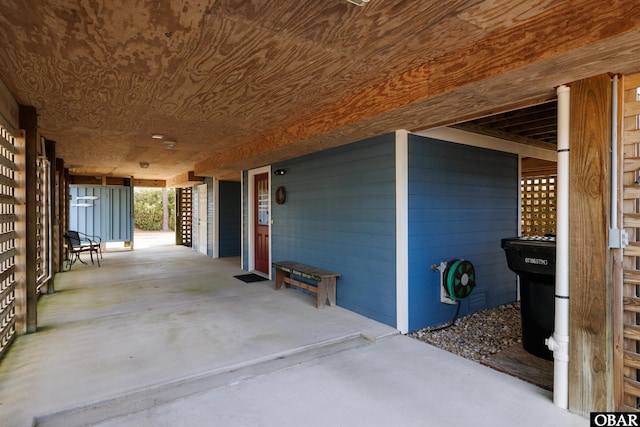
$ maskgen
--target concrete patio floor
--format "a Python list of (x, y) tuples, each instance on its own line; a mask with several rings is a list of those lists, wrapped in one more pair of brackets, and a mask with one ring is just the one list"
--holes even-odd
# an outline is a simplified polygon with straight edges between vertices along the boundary
[(0, 426), (5, 426), (231, 426), (314, 425), (379, 426), (396, 425), (437, 426), (587, 426), (588, 420), (553, 406), (550, 392), (399, 334), (396, 330), (339, 307), (315, 308), (313, 298), (290, 289), (275, 291), (271, 281), (245, 283), (232, 276), (242, 274), (238, 258), (214, 260), (181, 246), (161, 246), (105, 254), (100, 267), (82, 264), (56, 276), (56, 293), (41, 297), (38, 309), (38, 333), (20, 336), (0, 363)]

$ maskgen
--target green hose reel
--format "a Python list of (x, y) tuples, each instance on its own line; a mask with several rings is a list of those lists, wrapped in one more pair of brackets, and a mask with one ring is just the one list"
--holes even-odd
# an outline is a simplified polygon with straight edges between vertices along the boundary
[(455, 259), (448, 262), (446, 268), (443, 273), (443, 285), (448, 295), (452, 300), (459, 301), (463, 300), (469, 297), (476, 284), (475, 278), (476, 280), (475, 270), (471, 262), (461, 259)]

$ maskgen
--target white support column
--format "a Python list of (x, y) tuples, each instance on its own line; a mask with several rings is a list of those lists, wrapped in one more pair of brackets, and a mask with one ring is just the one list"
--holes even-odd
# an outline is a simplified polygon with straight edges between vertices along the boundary
[(408, 275), (408, 138), (409, 132), (405, 130), (398, 130), (396, 133), (396, 160), (395, 164), (396, 170), (396, 314), (397, 316), (396, 327), (401, 333), (407, 333), (409, 328), (409, 311), (408, 306), (409, 302)]

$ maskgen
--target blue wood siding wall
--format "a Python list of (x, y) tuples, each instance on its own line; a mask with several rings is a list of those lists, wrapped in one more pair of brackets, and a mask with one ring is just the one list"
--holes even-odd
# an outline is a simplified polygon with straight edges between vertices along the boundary
[(517, 235), (518, 203), (518, 159), (516, 155), (410, 135), (409, 144), (409, 329), (413, 330), (451, 320), (455, 312), (455, 306), (440, 303), (440, 274), (432, 272), (431, 265), (457, 258), (469, 260), (476, 267), (477, 285), (470, 297), (462, 302), (461, 315), (510, 302), (516, 300), (516, 284), (513, 273), (508, 270), (500, 239)]
[(286, 203), (279, 205), (272, 202), (272, 257), (273, 261), (292, 260), (341, 273), (337, 288), (337, 304), (343, 307), (389, 325), (396, 326), (395, 195), (395, 134), (388, 134), (298, 158), (271, 166), (273, 170), (281, 168), (286, 170), (286, 175), (271, 175), (273, 193), (279, 185), (285, 187), (287, 195)]
[(219, 257), (226, 257), (239, 256), (241, 249), (241, 186), (240, 182), (226, 181), (219, 181)]
[[(133, 221), (132, 217), (133, 211), (131, 187), (115, 186), (88, 186), (70, 185), (69, 191), (72, 198), (69, 203), (69, 228), (87, 234), (100, 236), (103, 242), (115, 242), (132, 241), (133, 233)], [(94, 200), (77, 198), (91, 195), (98, 198)], [(90, 204), (94, 206), (75, 206), (79, 204)]]

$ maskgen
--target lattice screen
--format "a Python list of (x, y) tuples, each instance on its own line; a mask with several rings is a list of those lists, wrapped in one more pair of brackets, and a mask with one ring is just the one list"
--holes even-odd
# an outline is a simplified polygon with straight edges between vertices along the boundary
[(551, 175), (528, 177), (524, 177), (521, 182), (522, 220), (522, 230), (521, 235), (526, 236), (536, 235), (555, 234), (556, 230), (556, 175)]
[(182, 245), (190, 247), (192, 246), (192, 217), (193, 205), (192, 187), (187, 187), (185, 188), (180, 188), (176, 189), (176, 212), (177, 216), (176, 221), (177, 232)]
[(51, 222), (50, 177), (50, 166), (48, 160), (41, 157), (37, 159), (36, 205), (36, 280), (38, 292), (40, 292), (43, 285), (45, 285), (51, 276), (51, 270), (50, 266), (51, 258), (51, 247), (50, 243), (51, 235)]
[[(622, 320), (623, 344), (622, 369), (623, 377), (620, 382), (622, 386), (622, 402), (618, 402), (618, 410), (631, 411), (638, 411), (640, 407), (640, 250), (640, 187), (638, 183), (640, 175), (640, 75), (624, 76), (624, 94), (622, 98), (623, 110), (623, 129), (622, 136), (624, 159), (623, 167), (624, 175), (624, 197), (623, 214), (624, 228), (628, 231), (630, 244), (623, 249), (623, 307)], [(618, 383), (619, 378), (615, 378), (613, 383)]]
[(6, 130), (0, 127), (0, 358), (4, 354), (16, 336), (15, 324), (16, 320), (15, 267), (15, 202), (14, 191), (15, 187), (14, 174), (15, 169), (14, 158), (14, 137)]

